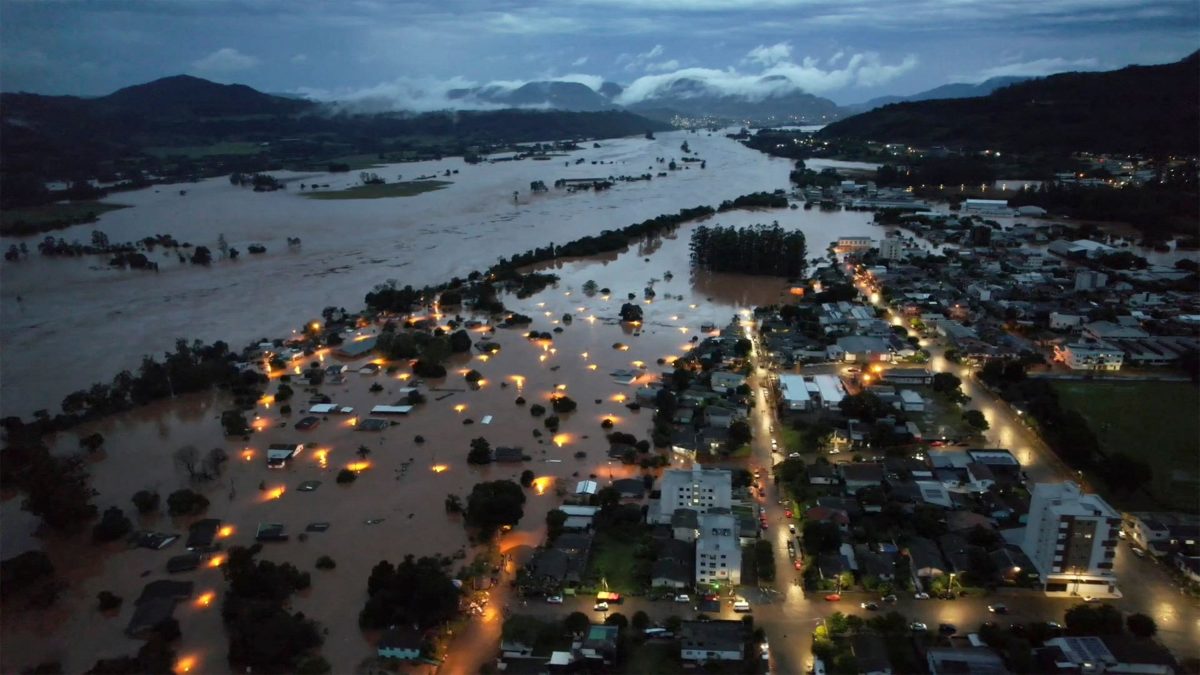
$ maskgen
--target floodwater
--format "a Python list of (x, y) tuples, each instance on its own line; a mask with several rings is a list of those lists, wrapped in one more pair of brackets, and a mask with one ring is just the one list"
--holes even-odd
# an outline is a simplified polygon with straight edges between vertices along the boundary
[[(545, 514), (584, 477), (604, 482), (644, 472), (607, 458), (602, 421), (646, 439), (653, 411), (626, 409), (637, 386), (617, 383), (608, 373), (618, 369), (639, 370), (643, 382), (689, 348), (704, 322), (723, 325), (753, 306), (777, 301), (787, 290), (782, 279), (690, 272), (688, 261), (688, 224), (672, 234), (640, 243), (626, 252), (541, 266), (561, 276), (559, 283), (528, 299), (504, 298), (509, 308), (536, 318), (533, 326), (495, 332), (502, 349), (494, 356), (457, 355), (446, 379), (423, 383), (429, 401), (382, 433), (360, 432), (351, 422), (375, 405), (397, 402), (412, 379), (406, 368), (369, 377), (351, 370), (344, 384), (319, 388), (356, 414), (328, 417), (307, 433), (292, 428), (310, 394), (297, 385), (292, 416), (280, 416), (277, 403), (261, 402), (251, 442), (223, 438), (217, 418), (227, 403), (216, 394), (181, 396), (51, 438), (55, 452), (76, 452), (79, 437), (98, 430), (108, 445), (90, 464), (96, 506), (130, 508), (129, 496), (141, 488), (155, 489), (164, 497), (189, 481), (172, 457), (179, 447), (224, 448), (231, 458), (218, 480), (193, 486), (212, 500), (206, 516), (220, 518), (233, 528), (227, 544), (250, 544), (260, 523), (283, 523), (292, 539), (265, 545), (262, 558), (293, 563), (313, 574), (312, 588), (292, 599), (292, 608), (314, 618), (328, 631), (321, 651), (337, 672), (350, 672), (373, 652), (356, 623), (370, 570), (379, 560), (464, 551), (466, 565), (474, 555), (458, 517), (444, 513), (446, 495), (466, 496), (477, 481), (516, 477), (528, 467), (542, 480), (529, 491), (523, 520), (500, 541), (502, 550), (540, 543)], [(753, 191), (786, 186), (788, 162), (772, 160), (717, 135), (672, 133), (653, 142), (629, 138), (576, 154), (626, 159), (631, 173), (687, 140), (710, 164), (646, 184), (622, 184), (600, 195), (553, 192), (511, 205), (511, 191), (537, 177), (550, 183), (565, 167), (528, 162), (461, 168), (455, 187), (409, 199), (341, 202), (306, 201), (292, 195), (244, 193), (216, 180), (189, 187), (185, 197), (170, 189), (131, 195), (140, 206), (107, 215), (101, 225), (113, 240), (131, 239), (159, 230), (204, 243), (223, 230), (233, 246), (264, 240), (270, 254), (204, 269), (173, 267), (157, 275), (92, 270), (79, 260), (33, 260), (4, 268), (5, 415), (48, 405), (68, 391), (133, 364), (143, 353), (166, 349), (176, 335), (245, 342), (256, 336), (283, 336), (328, 304), (357, 308), (370, 284), (389, 276), (411, 284), (435, 282), (545, 241), (567, 241), (582, 234)], [(183, 551), (179, 542), (162, 551), (92, 546), (87, 539), (38, 536), (33, 519), (12, 498), (0, 503), (5, 557), (40, 544), (70, 585), (50, 611), (4, 611), (0, 670), (10, 672), (54, 658), (69, 672), (85, 670), (98, 658), (134, 653), (140, 644), (122, 634), (142, 584), (165, 576), (166, 559)], [(225, 583), (218, 568), (204, 568), (177, 577), (196, 582), (196, 595), (213, 592), (211, 604), (184, 603), (175, 610), (184, 634), (179, 649), (197, 672), (226, 672), (226, 639), (218, 612)], [(807, 233), (810, 259), (840, 235), (882, 236), (867, 213), (774, 210), (717, 214), (709, 223), (737, 225), (774, 221)], [(492, 653), (500, 613), (492, 606), (455, 645), (474, 657), (450, 670), (473, 673)], [(465, 461), (471, 439), (481, 436), (494, 446), (522, 446), (531, 462), (473, 467)], [(515, 398), (546, 404), (556, 391), (569, 395), (580, 405), (552, 435)], [(306, 450), (282, 471), (265, 468), (264, 449), (273, 442), (305, 442)], [(613, 321), (630, 292), (647, 312), (640, 330)], [(101, 617), (95, 609), (95, 596), (106, 589), (126, 598), (116, 617)], [(134, 523), (136, 527), (185, 534), (188, 520), (161, 516)], [(368, 463), (351, 486), (334, 483), (337, 471), (357, 462)], [(147, 215), (174, 212), (189, 229), (164, 226)], [(550, 341), (528, 341), (525, 331), (565, 328)], [(472, 391), (462, 378), (469, 367), (483, 373), (484, 386)], [(588, 279), (613, 291), (608, 297), (581, 292)], [(336, 570), (318, 571), (312, 565), (321, 554), (335, 558)], [(302, 235), (302, 251), (285, 253), (282, 239)], [(298, 537), (311, 522), (330, 522), (329, 531)], [(296, 490), (305, 479), (323, 481), (313, 493)], [(403, 164), (405, 176), (433, 171)], [(642, 290), (652, 284), (657, 296), (647, 304)], [(599, 171), (581, 164), (576, 175)]]

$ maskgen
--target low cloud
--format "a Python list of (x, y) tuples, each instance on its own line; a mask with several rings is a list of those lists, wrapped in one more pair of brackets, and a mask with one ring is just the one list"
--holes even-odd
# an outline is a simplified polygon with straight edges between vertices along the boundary
[[(357, 113), (373, 113), (395, 111), (429, 112), (448, 110), (493, 110), (513, 107), (485, 100), (488, 93), (503, 93), (515, 90), (530, 82), (525, 80), (495, 80), (482, 83), (459, 77), (447, 79), (401, 77), (374, 86), (353, 90), (330, 90), (300, 87), (296, 92), (314, 100), (332, 103), (337, 109)], [(557, 76), (547, 76), (534, 81), (555, 81), (579, 83), (597, 91), (604, 81), (600, 76), (578, 73)], [(534, 109), (547, 108), (547, 104), (522, 107)]]
[(588, 62), (589, 58), (588, 56), (583, 56), (578, 58), (571, 63), (572, 67), (579, 67), (584, 65)]
[(226, 47), (217, 50), (193, 62), (192, 66), (193, 70), (208, 73), (227, 73), (243, 71), (253, 68), (259, 64), (260, 60), (256, 57), (244, 54), (233, 48)]
[(679, 68), (679, 62), (674, 59), (659, 61), (658, 59), (664, 55), (666, 50), (661, 44), (657, 44), (646, 52), (635, 54), (622, 54), (617, 59), (617, 65), (624, 65), (624, 70), (631, 73), (652, 72), (662, 72)]
[[(852, 54), (840, 69), (829, 62), (823, 69), (817, 59), (806, 57), (797, 63), (790, 60), (791, 46), (781, 43), (773, 46), (760, 46), (750, 51), (742, 62), (764, 66), (757, 72), (744, 72), (731, 67), (724, 70), (701, 68), (685, 68), (666, 73), (643, 76), (631, 83), (617, 99), (617, 103), (627, 105), (655, 98), (681, 80), (693, 80), (702, 83), (701, 94), (721, 96), (726, 95), (740, 96), (756, 101), (800, 91), (821, 94), (853, 86), (868, 88), (886, 83), (914, 69), (918, 63), (916, 55), (908, 55), (896, 63), (885, 63), (876, 52)], [(842, 58), (835, 54), (835, 60)]]
[(971, 82), (980, 82), (994, 77), (1011, 76), (1040, 77), (1063, 72), (1082, 70), (1096, 70), (1101, 66), (1096, 58), (1085, 58), (1070, 60), (1059, 57), (1038, 59), (1030, 61), (1007, 64), (986, 69), (972, 76), (965, 76), (961, 79)]

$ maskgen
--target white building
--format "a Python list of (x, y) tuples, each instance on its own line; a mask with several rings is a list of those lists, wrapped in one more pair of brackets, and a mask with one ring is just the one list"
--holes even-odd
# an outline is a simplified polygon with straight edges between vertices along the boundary
[(904, 243), (902, 240), (894, 238), (884, 238), (879, 243), (880, 258), (886, 260), (899, 260), (905, 258)]
[(741, 549), (738, 536), (739, 527), (737, 517), (729, 513), (704, 513), (699, 515), (699, 536), (696, 543), (695, 572), (695, 579), (697, 586), (704, 584), (721, 584), (740, 585)]
[(913, 390), (903, 389), (899, 393), (901, 399), (903, 410), (907, 412), (922, 412), (926, 409), (924, 400), (919, 393)]
[(1108, 275), (1102, 272), (1091, 270), (1081, 270), (1076, 273), (1074, 284), (1074, 291), (1083, 291), (1103, 288), (1107, 285)]
[(812, 377), (812, 383), (815, 384), (820, 396), (822, 407), (826, 409), (836, 409), (846, 395), (845, 388), (838, 376), (826, 374), (819, 374)]
[(858, 252), (870, 249), (873, 241), (870, 237), (863, 237), (849, 236), (839, 238), (836, 245), (836, 249), (840, 252)]
[(1063, 363), (1073, 370), (1101, 370), (1116, 371), (1122, 368), (1124, 357), (1124, 352), (1118, 348), (1103, 342), (1078, 342), (1055, 347), (1055, 360)]
[(1051, 312), (1049, 316), (1049, 327), (1053, 330), (1063, 330), (1078, 327), (1082, 325), (1083, 317), (1076, 315), (1064, 314), (1056, 312)]
[(779, 383), (781, 399), (789, 411), (805, 411), (809, 409), (811, 404), (811, 397), (806, 383), (801, 375), (784, 373), (779, 375)]
[(1006, 200), (972, 199), (967, 199), (962, 205), (961, 212), (965, 214), (976, 214), (1000, 216), (1009, 216), (1013, 215), (1013, 208), (1009, 206)]
[(691, 509), (702, 514), (714, 508), (729, 509), (731, 505), (731, 472), (723, 469), (705, 469), (696, 464), (691, 470), (668, 470), (663, 473), (659, 510), (653, 522), (661, 524), (669, 524), (676, 509), (682, 508)]
[(1097, 495), (1083, 493), (1075, 482), (1040, 483), (1033, 486), (1027, 524), (1021, 548), (1035, 565), (1048, 594), (1111, 597), (1121, 597), (1113, 571), (1117, 533), (1121, 523), (1121, 515)]

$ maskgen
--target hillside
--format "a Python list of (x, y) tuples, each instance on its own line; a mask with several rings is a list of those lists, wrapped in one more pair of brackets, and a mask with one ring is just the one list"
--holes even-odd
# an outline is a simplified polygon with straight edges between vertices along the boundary
[(750, 98), (746, 96), (725, 95), (712, 90), (703, 82), (686, 77), (673, 81), (643, 100), (629, 105), (628, 109), (648, 116), (666, 120), (674, 115), (715, 118), (731, 122), (772, 125), (803, 122), (819, 123), (839, 118), (843, 115), (841, 109), (831, 100), (799, 91), (791, 91), (761, 98)]
[(875, 109), (892, 103), (986, 96), (1003, 87), (1029, 80), (1031, 78), (1025, 77), (1004, 76), (991, 78), (977, 84), (963, 83), (952, 83), (939, 86), (929, 90), (906, 96), (885, 96), (873, 98), (861, 103), (847, 105), (842, 107), (847, 113), (856, 114)]
[(1133, 66), (1110, 72), (1061, 74), (1014, 84), (983, 97), (896, 103), (830, 124), (819, 133), (820, 137), (852, 139), (1025, 152), (1040, 151), (1079, 151), (1200, 154), (1200, 52), (1178, 62), (1159, 66)]

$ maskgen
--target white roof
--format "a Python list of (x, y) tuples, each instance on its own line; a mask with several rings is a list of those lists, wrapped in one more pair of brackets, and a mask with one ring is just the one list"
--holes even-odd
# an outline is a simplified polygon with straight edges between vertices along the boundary
[(338, 406), (335, 404), (330, 403), (328, 404), (317, 404), (310, 407), (309, 412), (319, 414), (331, 413), (337, 410)]
[(412, 410), (414, 406), (408, 405), (395, 406), (389, 405), (377, 405), (372, 408), (371, 414), (406, 414)]
[(826, 374), (822, 374), (813, 376), (813, 381), (817, 384), (822, 401), (826, 406), (837, 405), (845, 396), (845, 390), (838, 377)]
[(285, 460), (291, 458), (294, 454), (294, 449), (272, 449), (268, 448), (266, 455), (268, 460), (273, 459), (280, 459)]
[(565, 504), (558, 507), (558, 510), (560, 510), (569, 516), (593, 516), (598, 511), (598, 507), (594, 506), (578, 505), (567, 505)]
[(806, 402), (810, 400), (809, 392), (802, 376), (794, 374), (788, 374), (780, 374), (779, 379), (782, 397), (789, 402)]
[(481, 423), (482, 424), (486, 425), (491, 423), (493, 419), (493, 415), (487, 415), (482, 418)]
[(578, 482), (575, 491), (578, 494), (596, 494), (598, 491), (598, 483), (593, 480), (584, 480)]
[(923, 403), (923, 399), (918, 392), (911, 390), (904, 389), (899, 392), (901, 398), (905, 404), (914, 403), (919, 404)]

